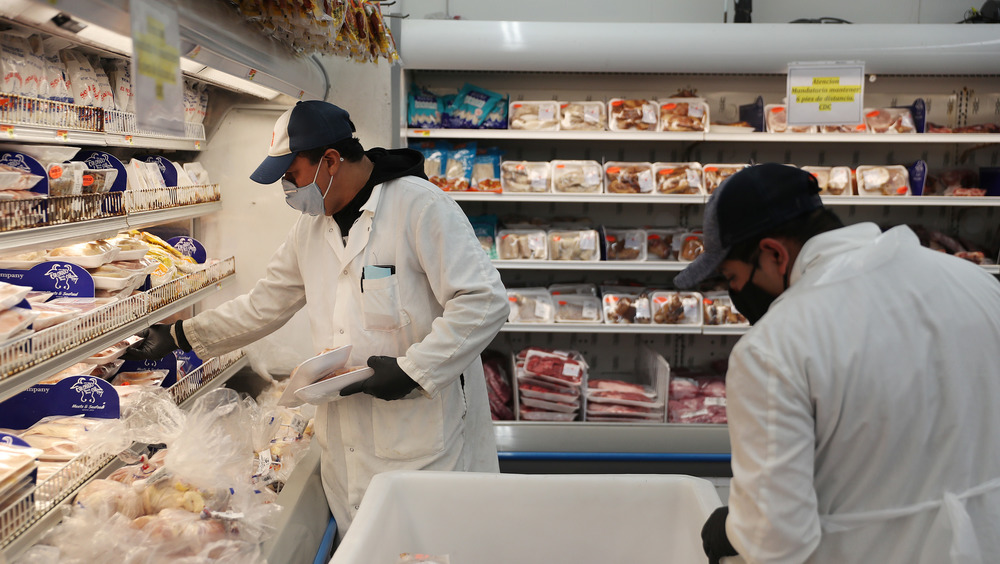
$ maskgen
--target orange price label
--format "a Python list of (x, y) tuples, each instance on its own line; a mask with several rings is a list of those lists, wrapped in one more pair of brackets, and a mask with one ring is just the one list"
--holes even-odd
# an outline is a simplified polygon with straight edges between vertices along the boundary
[(94, 181), (94, 176), (89, 174), (85, 174), (82, 179), (83, 185), (83, 186), (88, 187), (92, 185)]
[(129, 135), (126, 135), (125, 139), (129, 144), (133, 144), (133, 136)]
[(0, 125), (0, 132), (5, 133), (9, 138), (14, 138), (14, 125)]
[(619, 174), (621, 171), (619, 167), (610, 167), (606, 170), (608, 174)]
[(201, 146), (201, 145), (200, 141), (195, 141), (195, 149), (196, 149), (200, 150)]
[(60, 179), (63, 173), (63, 168), (58, 165), (54, 165), (49, 168), (48, 174), (50, 178), (55, 179)]
[(68, 139), (68, 131), (66, 130), (57, 130), (56, 135), (64, 140)]
[(672, 174), (674, 173), (674, 169), (670, 168), (666, 169), (661, 169), (659, 172), (660, 175), (667, 175)]
[(780, 107), (774, 107), (770, 109), (771, 113), (777, 113), (784, 112), (786, 108), (778, 106)]
[(660, 106), (664, 110), (672, 110), (676, 108), (676, 104), (674, 103), (670, 103)]
[(430, 135), (430, 131), (428, 130), (415, 130), (413, 134), (418, 135), (425, 137), (429, 137)]

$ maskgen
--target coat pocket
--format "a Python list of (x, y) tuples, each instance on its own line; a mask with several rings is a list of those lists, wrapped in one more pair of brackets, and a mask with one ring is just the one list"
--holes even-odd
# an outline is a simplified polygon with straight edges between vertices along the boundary
[(375, 452), (377, 457), (393, 460), (410, 460), (440, 454), (444, 449), (444, 405), (442, 395), (431, 398), (420, 396), (409, 399), (386, 401), (372, 398), (373, 429)]
[(363, 326), (365, 330), (376, 331), (393, 331), (408, 324), (410, 320), (406, 312), (402, 310), (399, 293), (399, 283), (397, 274), (377, 279), (367, 279), (362, 281), (363, 287), (361, 302), (363, 317)]

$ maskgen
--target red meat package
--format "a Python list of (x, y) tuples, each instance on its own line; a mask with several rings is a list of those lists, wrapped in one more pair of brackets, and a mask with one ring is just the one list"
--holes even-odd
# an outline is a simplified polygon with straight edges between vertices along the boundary
[(558, 386), (541, 380), (529, 378), (525, 378), (518, 381), (518, 388), (522, 398), (531, 398), (564, 403), (575, 403), (579, 404), (580, 398), (580, 392), (578, 388)]
[(655, 409), (646, 407), (598, 403), (588, 403), (586, 414), (588, 421), (635, 421), (646, 422), (663, 421), (663, 413), (662, 409)]
[(520, 410), (520, 419), (532, 421), (573, 421), (576, 417), (577, 413), (564, 413), (548, 411), (522, 406)]
[(522, 396), (519, 401), (522, 407), (526, 406), (531, 408), (562, 413), (573, 413), (579, 410), (580, 406), (578, 403), (571, 403), (555, 402)]
[(563, 357), (553, 353), (548, 353), (532, 350), (527, 355), (524, 369), (527, 375), (543, 380), (560, 384), (578, 386), (582, 385), (586, 372), (586, 363)]
[(698, 397), (680, 400), (669, 400), (668, 405), (668, 423), (704, 423), (723, 424), (727, 423), (725, 397), (715, 397), (701, 396)]
[(600, 395), (609, 395), (615, 393), (638, 394), (650, 399), (656, 398), (656, 392), (649, 387), (634, 383), (625, 382), (620, 380), (602, 379), (592, 379), (588, 381), (587, 397), (593, 397), (595, 394)]

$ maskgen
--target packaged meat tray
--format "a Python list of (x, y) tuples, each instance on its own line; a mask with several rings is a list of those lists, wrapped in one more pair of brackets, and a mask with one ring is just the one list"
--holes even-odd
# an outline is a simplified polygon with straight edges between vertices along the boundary
[(88, 358), (85, 362), (92, 362), (96, 364), (102, 364), (111, 362), (118, 359), (125, 351), (128, 347), (142, 340), (140, 336), (132, 336), (118, 342)]
[(865, 123), (850, 125), (852, 124), (838, 125), (824, 125), (819, 128), (821, 133), (867, 133), (867, 128)]
[(871, 133), (880, 134), (917, 133), (916, 126), (909, 108), (864, 108), (866, 130)]
[(11, 166), (0, 164), (0, 190), (29, 190), (35, 186), (42, 178), (41, 176), (32, 174)]
[(674, 237), (683, 233), (684, 229), (647, 229), (647, 235), (646, 254), (647, 260), (677, 260), (677, 252), (673, 246)]
[(554, 323), (555, 310), (552, 297), (545, 288), (527, 288), (525, 289), (507, 289), (510, 311), (508, 320), (513, 323)]
[(627, 99), (613, 98), (608, 103), (609, 127), (610, 131), (657, 131), (659, 116), (657, 105), (655, 101), (640, 99)]
[(597, 288), (594, 284), (582, 283), (577, 283), (575, 284), (554, 284), (549, 286), (549, 291), (553, 296), (568, 295), (573, 295), (590, 296), (594, 297), (598, 296)]
[(18, 337), (27, 330), (32, 323), (38, 316), (38, 312), (18, 307), (13, 307), (0, 312), (0, 341), (4, 341)]
[(611, 379), (589, 379), (587, 390), (588, 397), (594, 394), (609, 394), (613, 393), (624, 394), (638, 394), (652, 400), (656, 398), (657, 394), (651, 387), (640, 384)]
[(93, 241), (95, 242), (83, 243), (54, 249), (48, 252), (49, 260), (68, 262), (86, 268), (97, 268), (116, 259), (119, 249), (104, 241)]
[(851, 196), (853, 193), (852, 187), (853, 179), (853, 175), (850, 167), (842, 166), (833, 167), (813, 166), (802, 166), (802, 170), (810, 173), (815, 177), (820, 188), (820, 195), (847, 196)]
[(87, 433), (102, 425), (99, 420), (73, 416), (55, 416), (43, 418), (28, 429), (17, 435), (34, 448), (42, 449), (43, 453), (37, 458), (46, 461), (67, 461), (71, 460), (80, 454), (89, 446)]
[(548, 353), (537, 350), (530, 350), (526, 356), (524, 368), (526, 375), (564, 386), (570, 385), (578, 387), (583, 385), (587, 367), (586, 363), (561, 356), (554, 353)]
[(600, 403), (642, 407), (658, 410), (664, 408), (664, 403), (661, 399), (651, 398), (639, 393), (619, 392), (588, 389), (587, 395), (586, 395), (588, 403)]
[(910, 195), (909, 175), (906, 167), (899, 165), (891, 165), (889, 166), (859, 166), (856, 170), (856, 178), (859, 196), (905, 196)]
[(651, 294), (651, 305), (653, 312), (653, 322), (657, 324), (680, 325), (702, 325), (702, 295), (692, 292), (671, 292), (658, 291)]
[(595, 296), (579, 295), (558, 295), (553, 297), (555, 308), (555, 322), (560, 323), (602, 323), (601, 300)]
[(599, 233), (591, 228), (581, 230), (552, 230), (548, 232), (549, 260), (563, 260), (596, 261), (600, 260), (600, 251), (598, 245)]
[(653, 163), (653, 170), (656, 181), (656, 193), (667, 195), (703, 195), (705, 192), (703, 188), (703, 170), (701, 164), (696, 162), (684, 163), (659, 163)]
[(603, 189), (603, 169), (601, 164), (596, 161), (563, 161), (557, 160), (551, 162), (552, 174), (552, 187), (554, 192), (561, 193), (601, 193)]
[(656, 187), (651, 163), (639, 163), (617, 162), (612, 161), (605, 164), (605, 184), (607, 193), (622, 194), (629, 194), (652, 193)]
[(680, 262), (688, 262), (692, 261), (704, 252), (704, 244), (702, 234), (697, 232), (689, 232), (674, 237), (673, 242), (677, 257)]
[(5, 269), (26, 270), (49, 259), (46, 251), (28, 251), (19, 254), (0, 257), (0, 268)]
[(522, 398), (532, 398), (567, 404), (579, 404), (581, 395), (578, 388), (557, 385), (541, 380), (529, 378), (522, 378), (518, 380), (518, 389)]
[(659, 125), (660, 131), (680, 132), (687, 131), (692, 132), (709, 130), (709, 106), (703, 98), (672, 98), (659, 101)]
[(520, 419), (530, 421), (549, 421), (566, 422), (576, 420), (577, 413), (564, 413), (541, 410), (534, 408), (530, 408), (522, 406), (520, 409)]
[(140, 240), (126, 235), (120, 235), (107, 241), (119, 249), (118, 253), (115, 258), (119, 261), (129, 261), (142, 259), (147, 253), (149, 249), (148, 245)]
[[(592, 402), (588, 402), (586, 412), (586, 419), (589, 421), (599, 421), (612, 422), (618, 417), (644, 421), (663, 421), (664, 414), (662, 409), (631, 405)], [(595, 415), (598, 419), (594, 419)]]
[(559, 129), (560, 121), (560, 103), (556, 101), (519, 101), (510, 103), (509, 118), (509, 129), (520, 130), (536, 130), (553, 131)]
[(647, 259), (646, 246), (647, 234), (645, 230), (639, 229), (605, 229), (606, 260), (643, 261)]
[(631, 294), (605, 293), (603, 297), (604, 322), (610, 324), (649, 324), (652, 320), (649, 297)]
[(770, 133), (817, 133), (818, 130), (816, 126), (789, 126), (787, 122), (787, 113), (785, 104), (769, 104), (764, 107), (765, 117), (766, 131)]
[(501, 260), (543, 260), (547, 258), (547, 235), (545, 231), (532, 229), (505, 229), (498, 232), (498, 255)]
[(523, 396), (520, 399), (520, 404), (522, 407), (526, 406), (530, 408), (562, 413), (574, 413), (580, 410), (580, 404), (557, 402)]
[(606, 115), (606, 107), (603, 101), (580, 101), (578, 102), (565, 102), (560, 104), (560, 130), (586, 130), (601, 131), (606, 129), (607, 120)]
[(4, 282), (0, 282), (0, 310), (11, 308), (22, 302), (33, 289), (28, 286), (22, 286)]
[(552, 178), (550, 162), (504, 161), (501, 165), (501, 188), (503, 192), (524, 193), (547, 193), (551, 191), (551, 182)]
[(672, 399), (668, 401), (668, 413), (667, 422), (672, 423), (682, 423), (723, 424), (727, 423), (726, 408), (726, 398), (702, 396), (679, 400)]
[(733, 304), (731, 299), (726, 292), (707, 293), (703, 299), (703, 319), (704, 325), (749, 325), (748, 321), (745, 316), (739, 313)]
[(141, 371), (118, 372), (115, 376), (111, 383), (115, 386), (158, 386), (169, 375), (166, 370), (147, 370)]
[(703, 169), (704, 175), (703, 185), (706, 193), (710, 195), (720, 186), (725, 179), (748, 166), (745, 164), (706, 164)]

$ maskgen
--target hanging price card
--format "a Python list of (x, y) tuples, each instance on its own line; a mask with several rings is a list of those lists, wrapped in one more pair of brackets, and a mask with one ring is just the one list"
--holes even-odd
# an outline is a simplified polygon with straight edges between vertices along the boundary
[(789, 125), (838, 125), (863, 123), (864, 62), (827, 62), (805, 63), (789, 63), (787, 79), (787, 120)]

